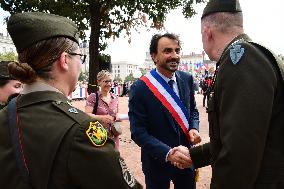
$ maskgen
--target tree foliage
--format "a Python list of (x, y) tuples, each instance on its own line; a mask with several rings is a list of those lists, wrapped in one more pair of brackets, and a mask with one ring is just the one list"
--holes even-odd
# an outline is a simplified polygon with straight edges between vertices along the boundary
[(124, 82), (134, 81), (138, 79), (134, 78), (133, 74), (131, 72), (129, 75), (125, 77)]
[(0, 52), (0, 61), (17, 61), (17, 55), (14, 53), (10, 52), (9, 53), (5, 53), (1, 54)]
[[(106, 39), (113, 38), (118, 38), (124, 29), (129, 38), (129, 43), (131, 40), (131, 29), (141, 26), (150, 27), (158, 29), (163, 29), (163, 24), (169, 11), (182, 6), (182, 11), (186, 18), (192, 17), (195, 13), (192, 5), (203, 2), (205, 0), (1, 0), (1, 7), (12, 14), (25, 11), (38, 11), (51, 13), (65, 16), (71, 19), (76, 23), (80, 30), (80, 35), (83, 40), (87, 36), (83, 31), (90, 29), (90, 38), (89, 51), (90, 55), (89, 70), (89, 83), (94, 85), (96, 81), (95, 77), (99, 70), (99, 55), (107, 46)], [(91, 91), (95, 90), (90, 87)]]
[(87, 72), (81, 72), (79, 76), (78, 80), (82, 82), (87, 82), (89, 77), (89, 73)]

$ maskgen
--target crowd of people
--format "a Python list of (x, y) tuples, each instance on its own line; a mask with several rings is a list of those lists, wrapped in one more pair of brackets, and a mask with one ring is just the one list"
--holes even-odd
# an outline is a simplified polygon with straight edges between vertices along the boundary
[[(264, 46), (252, 41), (244, 31), (242, 10), (238, 0), (210, 0), (204, 9), (201, 19), (201, 31), (203, 48), (211, 61), (217, 61), (215, 75), (206, 75), (198, 85), (192, 75), (178, 70), (181, 54), (181, 42), (178, 36), (172, 33), (156, 34), (151, 39), (149, 49), (152, 60), (156, 67), (132, 84), (123, 84), (122, 96), (129, 96), (129, 117), (131, 138), (141, 149), (141, 161), (147, 189), (169, 189), (171, 181), (176, 189), (195, 189), (197, 169), (210, 165), (212, 169), (210, 189), (265, 189), (284, 189), (284, 147), (284, 63), (274, 53)], [(81, 69), (86, 57), (79, 49), (78, 29), (74, 22), (65, 17), (38, 12), (12, 14), (7, 23), (8, 31), (16, 47), (18, 54), (18, 62), (0, 62), (0, 168), (0, 186), (5, 189), (50, 188), (137, 188), (143, 188), (128, 168), (119, 152), (120, 121), (118, 97), (114, 91), (118, 84), (114, 82), (110, 72), (104, 69), (97, 74), (98, 91), (88, 96), (84, 112), (72, 106), (67, 98), (76, 87)], [(199, 113), (196, 106), (195, 93), (197, 86), (201, 88), (203, 96), (203, 104), (208, 114), (210, 142), (199, 145), (202, 139), (199, 134)]]

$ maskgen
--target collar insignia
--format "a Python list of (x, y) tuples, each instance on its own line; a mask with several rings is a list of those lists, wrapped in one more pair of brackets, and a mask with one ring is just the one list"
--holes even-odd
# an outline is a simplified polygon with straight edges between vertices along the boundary
[(72, 106), (72, 103), (69, 101), (67, 101), (67, 104), (71, 106)]
[(243, 49), (245, 48), (241, 48), (241, 45), (237, 44), (235, 46), (234, 44), (230, 50), (230, 56), (232, 63), (236, 65), (240, 60), (243, 55), (245, 50)]
[(107, 139), (107, 132), (101, 124), (97, 121), (95, 122), (90, 122), (89, 128), (87, 129), (86, 133), (88, 137), (92, 143), (93, 145), (98, 146), (103, 146), (105, 143)]
[(73, 113), (77, 114), (78, 112), (76, 108), (71, 108), (67, 110), (71, 113)]

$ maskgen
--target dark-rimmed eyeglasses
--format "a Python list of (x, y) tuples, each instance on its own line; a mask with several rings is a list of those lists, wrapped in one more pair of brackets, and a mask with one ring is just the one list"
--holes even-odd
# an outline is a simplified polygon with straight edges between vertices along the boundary
[(72, 52), (67, 54), (74, 55), (75, 56), (76, 55), (80, 56), (80, 58), (82, 62), (82, 64), (84, 64), (86, 59), (86, 55), (78, 53), (74, 53)]

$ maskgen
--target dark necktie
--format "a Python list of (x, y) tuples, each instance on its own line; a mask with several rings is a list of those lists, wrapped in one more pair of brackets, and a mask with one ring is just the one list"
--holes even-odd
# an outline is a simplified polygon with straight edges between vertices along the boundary
[(173, 89), (174, 80), (169, 80), (168, 82), (169, 86)]

